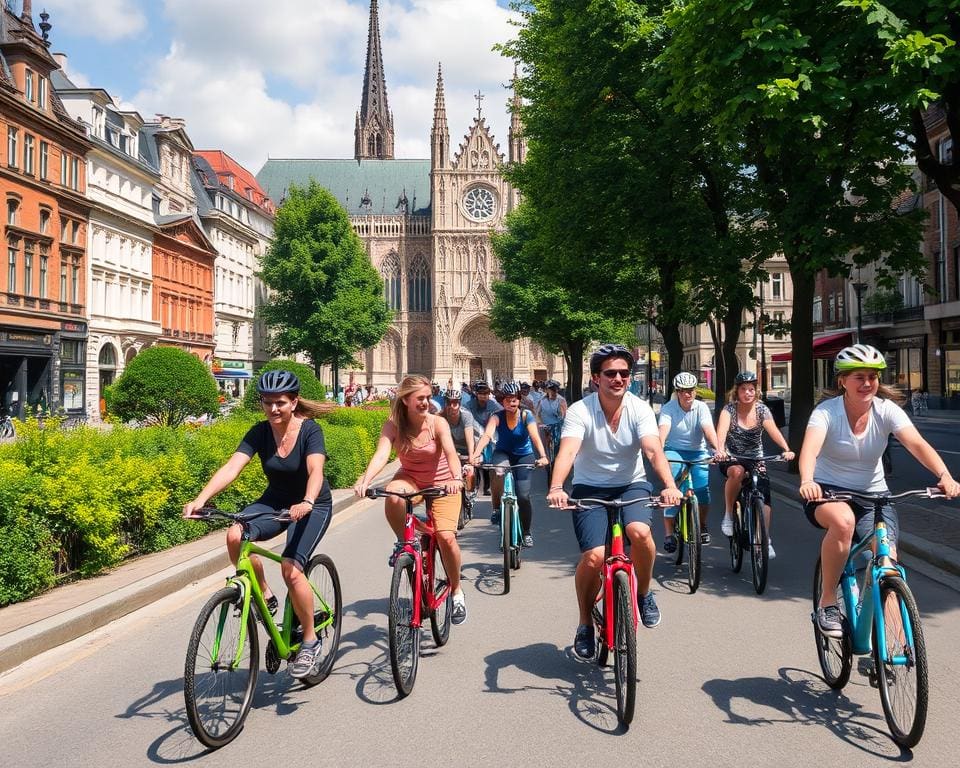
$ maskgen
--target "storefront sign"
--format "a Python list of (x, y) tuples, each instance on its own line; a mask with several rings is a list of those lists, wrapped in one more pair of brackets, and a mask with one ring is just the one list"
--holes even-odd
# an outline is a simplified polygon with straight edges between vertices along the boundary
[(901, 337), (887, 340), (886, 345), (888, 349), (899, 348), (918, 348), (926, 346), (926, 336), (914, 336), (912, 337)]
[(28, 344), (36, 346), (50, 346), (53, 338), (48, 334), (39, 334), (9, 331), (11, 332), (0, 333), (0, 341), (5, 341), (16, 344)]
[(72, 322), (62, 322), (62, 330), (66, 332), (77, 333), (86, 333), (86, 327), (84, 324), (80, 324)]
[(226, 360), (220, 360), (220, 366), (224, 369), (244, 369), (246, 364), (242, 361)]

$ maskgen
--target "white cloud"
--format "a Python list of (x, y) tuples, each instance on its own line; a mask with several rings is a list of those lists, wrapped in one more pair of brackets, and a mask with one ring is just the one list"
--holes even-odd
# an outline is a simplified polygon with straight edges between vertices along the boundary
[[(174, 32), (168, 55), (146, 67), (150, 79), (130, 101), (146, 116), (157, 112), (186, 118), (188, 131), (197, 148), (222, 148), (255, 173), (268, 157), (352, 157), (355, 113), (359, 108), (366, 51), (369, 5), (367, 0), (242, 0), (165, 0), (164, 13)], [(477, 111), (472, 95), (478, 88), (484, 92), (483, 111), (504, 151), (509, 120), (506, 113), (507, 92), (502, 88), (512, 74), (512, 65), (490, 49), (516, 34), (507, 21), (512, 15), (493, 0), (397, 0), (379, 3), (381, 35), (389, 102), (394, 118), (397, 157), (428, 157), (438, 60), (443, 64), (446, 103), (452, 143), (457, 148)]]
[[(51, 16), (51, 23), (70, 29), (73, 34), (88, 36), (104, 42), (114, 41), (134, 36), (146, 27), (146, 14), (137, 6), (143, 4), (135, 0), (46, 0), (45, 5)], [(38, 13), (35, 9), (34, 18), (35, 23), (40, 22)]]

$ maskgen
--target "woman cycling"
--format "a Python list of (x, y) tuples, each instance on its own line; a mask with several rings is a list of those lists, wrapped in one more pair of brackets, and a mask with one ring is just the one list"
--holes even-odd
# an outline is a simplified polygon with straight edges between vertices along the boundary
[[(659, 417), (659, 434), (668, 460), (674, 461), (678, 459), (698, 461), (710, 456), (706, 449), (706, 442), (716, 452), (719, 446), (709, 407), (695, 398), (697, 382), (696, 376), (688, 372), (680, 372), (672, 380), (677, 399), (668, 401), (662, 408)], [(711, 540), (707, 527), (710, 498), (709, 483), (709, 470), (707, 464), (696, 464), (691, 467), (690, 480), (699, 504), (702, 544), (709, 544)], [(664, 526), (665, 530), (664, 551), (671, 554), (676, 551), (675, 521), (676, 507), (664, 508)], [(671, 470), (675, 477), (683, 465), (671, 463)]]
[[(720, 414), (717, 427), (718, 443), (721, 447), (721, 454), (727, 452), (750, 458), (763, 456), (762, 436), (765, 430), (777, 445), (783, 449), (783, 458), (790, 460), (794, 455), (776, 424), (770, 410), (756, 398), (756, 374), (752, 372), (741, 372), (736, 376), (734, 385), (729, 394), (729, 401)], [(746, 473), (743, 466), (732, 460), (720, 462), (720, 471), (726, 477), (725, 490), (725, 510), (721, 528), (723, 535), (733, 536), (732, 510)], [(767, 532), (771, 531), (771, 496), (769, 478), (761, 473), (758, 479), (758, 486), (764, 497), (764, 513)], [(770, 536), (768, 550), (768, 559), (774, 559), (776, 555)]]
[[(319, 657), (320, 642), (314, 630), (313, 590), (302, 571), (326, 530), (332, 517), (332, 494), (323, 472), (326, 456), (323, 431), (311, 418), (319, 411), (319, 404), (299, 398), (300, 383), (296, 375), (283, 369), (262, 373), (256, 386), (266, 418), (251, 427), (230, 459), (217, 471), (195, 499), (184, 506), (182, 515), (189, 517), (204, 507), (208, 501), (230, 485), (255, 454), (259, 456), (268, 485), (262, 496), (243, 510), (242, 514), (251, 518), (247, 524), (246, 535), (252, 542), (273, 538), (286, 529), (286, 544), (282, 554), (281, 571), (295, 612), (303, 629), (303, 643), (291, 667), (291, 677), (298, 678), (310, 676)], [(253, 554), (250, 559), (271, 614), (277, 613), (278, 601), (266, 581), (261, 560)], [(244, 527), (237, 523), (227, 530), (227, 549), (231, 560), (235, 565), (245, 534)], [(286, 508), (291, 521), (274, 520), (275, 515)]]
[[(872, 346), (857, 344), (841, 350), (835, 359), (836, 388), (831, 397), (819, 403), (809, 418), (799, 458), (800, 494), (805, 503), (804, 511), (811, 524), (826, 531), (821, 546), (821, 603), (817, 611), (817, 622), (821, 633), (831, 637), (842, 637), (843, 627), (835, 590), (855, 536), (858, 541), (872, 533), (874, 524), (872, 507), (857, 501), (822, 501), (825, 492), (850, 490), (871, 494), (888, 492), (880, 459), (892, 433), (914, 457), (937, 477), (937, 486), (949, 497), (960, 495), (960, 488), (935, 450), (921, 435), (897, 402), (899, 398), (895, 391), (880, 383), (879, 372), (887, 367), (882, 354)], [(888, 505), (883, 512), (891, 545), (891, 556), (895, 558), (899, 524), (895, 510)]]
[(567, 404), (564, 398), (559, 395), (559, 382), (549, 379), (546, 383), (546, 393), (537, 403), (534, 410), (534, 415), (543, 427), (543, 440), (546, 452), (555, 454), (558, 445), (553, 445), (553, 435), (557, 436), (557, 443), (559, 443), (560, 430), (567, 411)]
[[(470, 460), (474, 463), (480, 463), (483, 450), (489, 442), (495, 445), (492, 463), (503, 466), (534, 463), (539, 466), (544, 466), (548, 463), (539, 434), (536, 420), (527, 409), (520, 408), (520, 387), (514, 382), (502, 383), (500, 402), (504, 411), (490, 415), (485, 431), (475, 446)], [(532, 505), (530, 500), (531, 472), (530, 468), (519, 468), (514, 471), (515, 483), (524, 547), (533, 547), (532, 528)], [(503, 476), (492, 474), (492, 505), (494, 512), (490, 522), (499, 523), (499, 507), (503, 486)], [(539, 458), (534, 459), (534, 448)]]
[[(383, 425), (376, 450), (363, 474), (354, 485), (355, 493), (361, 497), (389, 461), (391, 450), (395, 451), (402, 466), (386, 486), (386, 490), (410, 494), (426, 487), (443, 486), (448, 495), (429, 500), (440, 553), (453, 595), (452, 622), (461, 625), (468, 617), (460, 581), (461, 554), (456, 537), (461, 501), (461, 467), (447, 421), (440, 416), (430, 413), (432, 392), (430, 379), (419, 375), (408, 375), (401, 381), (391, 408), (391, 416)], [(385, 512), (387, 520), (397, 538), (391, 565), (402, 546), (406, 513), (405, 500), (389, 495), (385, 500)]]

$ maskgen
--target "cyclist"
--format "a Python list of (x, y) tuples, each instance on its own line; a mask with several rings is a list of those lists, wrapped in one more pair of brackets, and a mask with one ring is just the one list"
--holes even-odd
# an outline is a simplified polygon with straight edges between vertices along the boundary
[[(855, 344), (840, 351), (835, 360), (836, 387), (833, 396), (820, 402), (810, 416), (799, 457), (800, 495), (804, 501), (804, 511), (811, 524), (826, 531), (821, 544), (821, 603), (817, 611), (817, 624), (824, 635), (842, 638), (842, 622), (835, 589), (853, 542), (873, 533), (873, 508), (858, 501), (821, 501), (826, 491), (852, 490), (871, 494), (888, 492), (881, 460), (889, 435), (893, 434), (914, 457), (937, 477), (937, 486), (949, 497), (960, 495), (960, 487), (937, 452), (919, 433), (897, 401), (901, 399), (896, 391), (880, 383), (880, 372), (887, 368), (882, 354), (871, 345)], [(895, 559), (899, 525), (895, 509), (886, 506), (883, 513), (891, 545), (891, 556)]]
[[(695, 399), (697, 379), (693, 373), (679, 372), (672, 381), (677, 398), (669, 401), (662, 407), (659, 417), (659, 433), (667, 458), (697, 461), (708, 457), (706, 443), (716, 452), (719, 446), (709, 407), (703, 402)], [(710, 498), (709, 483), (709, 469), (705, 463), (691, 466), (690, 479), (699, 504), (702, 544), (709, 544), (711, 540), (707, 527)], [(665, 530), (664, 551), (668, 553), (676, 552), (678, 542), (674, 533), (677, 508), (664, 509), (664, 526)], [(683, 465), (671, 464), (672, 471), (676, 474)]]
[[(462, 407), (462, 394), (461, 390), (449, 388), (445, 393), (445, 406), (442, 414), (450, 426), (451, 435), (458, 454), (462, 457), (468, 457), (472, 455), (474, 442), (474, 420), (472, 415)], [(466, 489), (472, 490), (474, 482), (474, 467), (468, 463), (463, 467)]]
[[(484, 446), (491, 444), (495, 446), (491, 462), (502, 466), (534, 463), (541, 467), (548, 463), (539, 434), (536, 421), (531, 412), (520, 406), (520, 387), (514, 382), (501, 383), (501, 404), (504, 412), (490, 415), (483, 434), (478, 441), (471, 456), (472, 463), (481, 463)], [(523, 538), (523, 546), (532, 548), (532, 504), (530, 498), (531, 472), (530, 468), (519, 468), (514, 471), (515, 487)], [(503, 488), (503, 476), (493, 475), (492, 479), (492, 523), (500, 523), (499, 503)], [(534, 449), (538, 457), (534, 460)]]
[[(491, 397), (491, 388), (485, 380), (480, 379), (475, 382), (473, 389), (474, 397), (467, 405), (466, 410), (474, 417), (474, 432), (475, 442), (482, 436), (490, 416), (503, 410), (496, 400)], [(490, 495), (490, 478), (488, 470), (481, 470), (480, 474), (483, 482), (483, 495)], [(492, 446), (488, 446), (484, 458), (488, 463), (492, 457)]]
[[(635, 359), (628, 350), (619, 344), (603, 344), (590, 358), (591, 378), (598, 391), (571, 405), (567, 412), (547, 498), (551, 507), (568, 508), (568, 497), (562, 487), (572, 467), (574, 474), (573, 496), (628, 500), (648, 494), (651, 488), (646, 479), (643, 458), (647, 458), (665, 487), (660, 497), (668, 505), (678, 505), (681, 498), (660, 443), (655, 416), (650, 405), (627, 391)], [(573, 511), (573, 522), (581, 553), (576, 571), (575, 582), (579, 611), (579, 622), (574, 641), (574, 651), (580, 658), (589, 659), (595, 655), (595, 636), (591, 613), (599, 587), (608, 529), (606, 512), (602, 506)], [(661, 615), (650, 586), (656, 554), (651, 528), (651, 508), (638, 504), (624, 509), (624, 517), (637, 583), (640, 614), (643, 625), (651, 629), (660, 623)]]
[[(438, 544), (453, 596), (452, 622), (461, 625), (468, 616), (460, 581), (461, 554), (456, 537), (461, 501), (461, 466), (446, 419), (430, 413), (431, 383), (425, 376), (408, 375), (401, 382), (391, 409), (391, 416), (383, 425), (376, 450), (365, 471), (354, 485), (355, 493), (362, 498), (372, 482), (389, 462), (391, 450), (395, 451), (401, 466), (385, 489), (409, 494), (426, 487), (443, 486), (449, 495), (430, 500)], [(405, 500), (389, 495), (385, 500), (385, 515), (397, 539), (390, 566), (402, 549), (406, 509)]]
[[(790, 460), (795, 456), (777, 426), (769, 409), (757, 399), (756, 390), (757, 375), (745, 370), (737, 375), (726, 404), (720, 414), (717, 427), (718, 443), (722, 453), (729, 452), (750, 458), (764, 455), (762, 440), (764, 430), (782, 450), (784, 459)], [(726, 479), (724, 491), (725, 509), (721, 527), (722, 534), (729, 537), (733, 535), (732, 511), (746, 474), (745, 468), (734, 460), (720, 462), (720, 470)], [(762, 470), (758, 476), (758, 487), (764, 498), (764, 514), (768, 538), (768, 556), (772, 561), (776, 556), (771, 537), (771, 495), (769, 479)]]
[[(257, 389), (266, 418), (250, 428), (234, 454), (212, 477), (194, 500), (184, 505), (183, 516), (188, 517), (203, 508), (210, 499), (228, 487), (255, 454), (259, 456), (268, 484), (262, 496), (244, 509), (242, 514), (257, 514), (247, 524), (247, 536), (254, 541), (269, 540), (286, 529), (287, 535), (281, 567), (292, 605), (303, 630), (303, 642), (291, 667), (291, 677), (302, 678), (312, 674), (319, 659), (320, 642), (314, 630), (313, 591), (302, 571), (330, 523), (332, 515), (332, 494), (324, 473), (326, 451), (322, 428), (311, 419), (319, 412), (319, 404), (299, 397), (300, 384), (296, 375), (283, 369), (262, 373), (257, 383)], [(271, 614), (276, 615), (279, 600), (268, 587), (261, 559), (251, 554), (250, 559)], [(243, 526), (234, 523), (227, 531), (227, 549), (231, 560), (235, 565), (245, 536)], [(288, 509), (292, 524), (272, 518), (283, 509)]]
[(551, 445), (555, 456), (557, 446), (552, 445), (553, 432), (559, 433), (559, 428), (562, 424), (566, 414), (567, 408), (566, 400), (559, 393), (559, 382), (552, 380), (546, 380), (546, 393), (539, 401), (534, 411), (535, 416), (544, 427), (543, 434), (545, 446), (549, 453)]

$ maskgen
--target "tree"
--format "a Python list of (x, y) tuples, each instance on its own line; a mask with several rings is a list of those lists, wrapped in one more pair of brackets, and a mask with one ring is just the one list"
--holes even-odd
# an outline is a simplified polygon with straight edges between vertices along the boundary
[(116, 383), (111, 386), (109, 399), (111, 411), (124, 421), (135, 420), (170, 426), (181, 425), (187, 417), (215, 413), (219, 407), (217, 385), (206, 365), (195, 356), (177, 347), (156, 346), (143, 350), (129, 363)]
[(617, 341), (629, 343), (635, 333), (631, 324), (610, 319), (580, 298), (576, 291), (559, 284), (551, 256), (559, 246), (552, 242), (549, 228), (540, 222), (532, 202), (526, 201), (507, 216), (505, 231), (492, 235), (492, 246), (504, 272), (504, 280), (493, 283), (494, 301), (491, 311), (491, 328), (498, 337), (506, 341), (528, 336), (550, 352), (563, 354), (568, 372), (567, 390), (572, 401), (580, 398), (582, 391), (582, 363), (587, 346), (593, 341)]
[(303, 352), (309, 355), (317, 372), (324, 363), (332, 365), (334, 391), (339, 388), (339, 368), (354, 364), (356, 352), (376, 345), (388, 330), (391, 315), (383, 296), (383, 281), (368, 259), (362, 242), (352, 229), (348, 215), (332, 195), (313, 180), (304, 188), (291, 185), (275, 219), (273, 244), (262, 258), (262, 278), (271, 291), (267, 302), (262, 309), (264, 319), (274, 332), (273, 345), (277, 350), (289, 354)]
[[(256, 378), (268, 370), (285, 370), (294, 373), (300, 381), (300, 395), (308, 400), (321, 401), (326, 399), (325, 389), (310, 366), (288, 359), (279, 358), (268, 361), (256, 372)], [(259, 411), (259, 397), (254, 381), (247, 387), (242, 405), (248, 410)]]
[(787, 259), (793, 284), (794, 300), (791, 324), (793, 369), (790, 441), (797, 448), (813, 405), (812, 324), (814, 276), (822, 269), (833, 275), (849, 274), (851, 253), (855, 264), (877, 263), (881, 274), (920, 270), (922, 260), (917, 248), (919, 222), (916, 215), (898, 215), (892, 201), (912, 184), (907, 169), (903, 120), (887, 99), (883, 48), (875, 34), (843, 6), (810, 0), (689, 0), (667, 15), (674, 33), (662, 59), (673, 76), (672, 101), (679, 112), (710, 121), (724, 145), (738, 151), (744, 179), (756, 201), (763, 227)]

